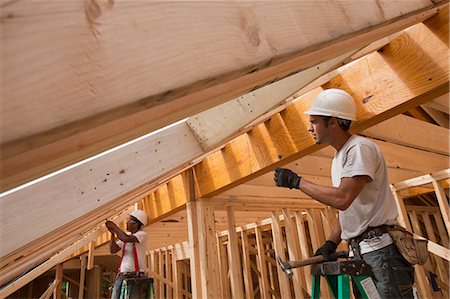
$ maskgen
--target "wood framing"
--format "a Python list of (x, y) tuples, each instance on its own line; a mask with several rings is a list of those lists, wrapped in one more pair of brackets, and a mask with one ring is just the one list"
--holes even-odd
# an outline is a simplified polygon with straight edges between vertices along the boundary
[[(257, 4), (250, 2), (229, 2), (220, 4), (203, 2), (170, 3), (137, 2), (132, 5), (125, 1), (101, 1), (87, 0), (86, 4), (75, 2), (50, 2), (46, 4), (11, 2), (3, 7), (4, 18), (2, 39), (3, 49), (2, 78), (3, 82), (2, 113), (3, 129), (1, 133), (2, 162), (8, 161), (9, 167), (1, 166), (2, 191), (35, 178), (191, 115), (323, 61), (337, 56), (403, 29), (434, 14), (440, 5), (430, 0), (400, 1), (385, 3), (366, 1), (354, 5), (353, 0), (340, 3), (308, 2), (294, 2)], [(328, 14), (326, 19), (308, 17), (315, 14)], [(19, 161), (24, 161), (29, 170), (21, 169)], [(205, 49), (216, 55), (204, 55)], [(59, 27), (58, 33), (49, 29)], [(77, 40), (77, 47), (73, 46), (72, 40)], [(364, 11), (364, 22), (359, 18)], [(127, 55), (122, 55), (125, 48)]]

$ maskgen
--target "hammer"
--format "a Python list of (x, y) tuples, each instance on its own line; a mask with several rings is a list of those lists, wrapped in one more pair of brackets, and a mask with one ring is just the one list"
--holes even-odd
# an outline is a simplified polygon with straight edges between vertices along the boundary
[[(293, 261), (283, 262), (280, 257), (281, 256), (277, 256), (277, 260), (281, 268), (286, 275), (290, 278), (293, 276), (293, 271), (290, 269), (295, 268), (302, 267), (308, 265), (320, 263), (325, 261), (325, 258), (321, 255), (317, 256), (316, 256), (306, 259), (297, 261)], [(347, 258), (349, 253), (344, 251), (340, 252), (338, 252), (331, 254), (329, 259), (327, 260), (335, 260), (338, 258)]]

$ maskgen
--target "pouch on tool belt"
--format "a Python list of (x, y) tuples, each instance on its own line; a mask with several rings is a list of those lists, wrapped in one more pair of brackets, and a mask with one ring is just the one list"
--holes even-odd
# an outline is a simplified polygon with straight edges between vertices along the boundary
[(388, 227), (388, 233), (392, 238), (399, 251), (406, 260), (412, 265), (418, 264), (421, 265), (425, 264), (428, 258), (428, 251), (427, 246), (428, 240), (423, 238), (419, 238), (402, 227), (395, 225)]

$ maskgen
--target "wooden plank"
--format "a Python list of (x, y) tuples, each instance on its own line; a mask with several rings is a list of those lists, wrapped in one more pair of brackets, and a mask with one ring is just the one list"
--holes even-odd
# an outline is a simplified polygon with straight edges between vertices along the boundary
[[(275, 252), (275, 256), (279, 256), (284, 262), (286, 260), (286, 256), (285, 252), (283, 236), (279, 219), (279, 213), (276, 211), (272, 213), (272, 234)], [(276, 267), (277, 271), (281, 298), (292, 298), (289, 279), (281, 269), (279, 266)]]
[[(362, 134), (370, 137), (384, 140), (398, 144), (405, 145), (411, 147), (445, 155), (448, 155), (449, 151), (449, 144), (441, 141), (449, 136), (449, 130), (432, 124), (426, 123), (404, 115), (398, 115), (394, 117), (369, 128), (363, 131)], [(404, 128), (410, 128), (407, 130)]]
[(205, 199), (201, 199), (198, 203), (197, 209), (198, 219), (203, 219), (203, 221), (199, 222), (199, 228), (198, 232), (199, 236), (200, 262), (200, 270), (202, 298), (219, 298), (221, 289), (220, 291), (219, 275), (218, 254), (217, 255), (216, 233), (213, 209), (211, 205)]
[(55, 281), (57, 281), (58, 282), (55, 287), (54, 292), (54, 299), (61, 299), (62, 291), (62, 287), (61, 289), (63, 278), (63, 264), (61, 263), (57, 265), (55, 271)]
[(228, 257), (226, 251), (226, 245), (223, 244), (218, 234), (217, 237), (217, 247), (219, 259), (219, 267), (220, 279), (220, 283), (222, 298), (231, 298), (230, 289), (229, 269), (228, 262)]
[(59, 281), (55, 279), (49, 286), (46, 290), (39, 298), (40, 299), (49, 299), (56, 287), (59, 282)]
[[(306, 259), (310, 257), (308, 245), (308, 238), (306, 232), (305, 226), (304, 225), (303, 216), (301, 211), (296, 211), (294, 214), (295, 216), (298, 235), (298, 239), (300, 244), (301, 252), (301, 259)], [(303, 273), (302, 273), (305, 278), (306, 284), (306, 288), (305, 288), (310, 295), (312, 292), (312, 283), (311, 274), (310, 276), (311, 271), (310, 270), (311, 266), (306, 266), (304, 267), (303, 268)]]
[(249, 245), (248, 236), (248, 232), (246, 231), (241, 231), (242, 249), (242, 254), (243, 274), (245, 290), (245, 298), (250, 299), (254, 298), (253, 282), (252, 277), (252, 272), (250, 256), (249, 251), (250, 246)]
[[(282, 211), (284, 218), (284, 222), (286, 235), (286, 239), (288, 252), (289, 260), (301, 260), (300, 250), (300, 246), (296, 237), (296, 231), (291, 217), (291, 213), (289, 209), (285, 208)], [(304, 285), (304, 280), (302, 276), (301, 269), (298, 268), (293, 270), (294, 275), (292, 279), (294, 291), (295, 298), (304, 298), (302, 289)]]
[(230, 273), (231, 292), (232, 298), (244, 298), (243, 278), (242, 273), (242, 267), (240, 254), (235, 226), (234, 213), (232, 208), (228, 206), (227, 211), (228, 239), (228, 253)]
[(187, 218), (188, 224), (189, 245), (190, 257), (190, 269), (192, 294), (193, 298), (202, 298), (201, 291), (201, 282), (199, 274), (200, 272), (200, 258), (199, 243), (198, 236), (199, 224), (197, 216), (197, 208), (196, 201), (189, 201), (186, 205)]
[(424, 104), (420, 106), (436, 123), (438, 125), (445, 128), (449, 129), (450, 123), (448, 116), (448, 114), (442, 112), (435, 109), (431, 108), (427, 105), (429, 102)]
[(259, 282), (261, 293), (261, 297), (265, 299), (267, 299), (271, 298), (270, 293), (269, 294), (270, 287), (268, 277), (268, 272), (266, 260), (266, 256), (262, 234), (261, 228), (257, 227), (255, 227), (255, 236), (256, 238), (258, 255), (257, 256), (259, 271), (262, 274), (259, 278)]
[[(271, 3), (260, 4), (232, 2), (220, 4), (187, 2), (182, 5), (140, 2), (131, 5), (124, 1), (98, 3), (92, 0), (88, 4), (51, 2), (44, 6), (14, 2), (4, 8), (4, 14), (11, 16), (2, 26), (7, 35), (2, 35), (2, 43), (5, 47), (2, 68), (5, 99), (16, 98), (14, 104), (1, 105), (4, 127), (14, 128), (2, 131), (3, 153), (10, 155), (22, 154), (21, 160), (30, 160), (30, 167), (43, 168), (40, 173), (54, 170), (168, 124), (216, 105), (267, 83), (346, 52), (355, 47), (362, 47), (373, 41), (419, 22), (436, 11), (437, 6), (428, 0), (417, 0), (406, 5), (402, 0), (379, 6), (372, 2), (363, 2), (356, 6), (347, 1), (339, 4), (286, 2), (282, 5)], [(325, 22), (308, 17), (320, 13), (329, 15)], [(59, 26), (58, 37), (50, 33), (55, 26)], [(195, 18), (200, 26), (192, 24), (187, 15)], [(73, 46), (74, 35), (78, 40), (78, 51)], [(57, 55), (49, 55), (48, 49), (57, 49)], [(120, 24), (136, 24), (130, 32), (130, 26), (116, 26)], [(86, 17), (92, 11), (98, 12), (94, 18)], [(205, 49), (217, 55), (204, 55)], [(162, 54), (148, 57), (149, 52)], [(33, 37), (17, 39), (17, 35)], [(360, 18), (361, 12), (365, 13), (364, 21)], [(128, 55), (123, 56), (123, 44)], [(287, 13), (296, 17), (284, 18)], [(211, 35), (210, 28), (215, 28), (215, 33)], [(179, 54), (177, 49), (183, 49), (183, 55)], [(191, 36), (187, 40), (178, 36)], [(147, 39), (149, 35), (157, 38)]]
[[(427, 239), (433, 243), (437, 243), (435, 232), (432, 225), (429, 213), (425, 212), (422, 215), (423, 223), (424, 223), (427, 234)], [(437, 273), (440, 277), (446, 277), (447, 275), (446, 271), (444, 270), (446, 269), (444, 265), (442, 260), (438, 257), (434, 257), (435, 263), (436, 263)]]
[(83, 299), (84, 297), (84, 289), (86, 273), (86, 269), (87, 261), (86, 256), (80, 256), (80, 277), (79, 282), (78, 299)]
[(95, 240), (90, 242), (89, 243), (88, 259), (87, 264), (87, 270), (91, 270), (93, 268), (94, 264), (94, 260), (95, 244)]
[[(448, 49), (443, 45), (438, 37), (425, 26), (419, 26), (410, 30), (388, 46), (383, 53), (372, 53), (349, 67), (332, 80), (325, 87), (348, 86), (355, 99), (371, 98), (363, 103), (358, 101), (358, 121), (353, 129), (355, 133), (418, 105), (437, 95), (447, 92), (448, 84), (448, 69), (447, 65)], [(307, 131), (307, 117), (302, 115), (314, 98), (314, 94), (309, 94), (297, 101), (280, 114), (283, 119), (283, 123), (279, 122), (279, 117), (274, 117), (269, 121), (256, 127), (250, 132), (230, 142), (224, 149), (209, 156), (201, 163), (196, 166), (196, 171), (200, 194), (211, 196), (242, 183), (254, 177), (270, 170), (274, 167), (297, 159), (318, 149)], [(426, 68), (413, 64), (408, 65), (408, 61), (417, 61), (416, 55), (423, 57), (431, 57)], [(407, 46), (412, 44), (419, 45), (412, 40), (421, 40), (420, 47), (411, 49)], [(417, 78), (419, 73), (425, 76), (433, 80), (421, 80)], [(442, 55), (443, 65), (438, 66), (435, 61), (442, 61), (436, 57)], [(415, 87), (411, 89), (406, 88), (404, 82)], [(213, 179), (208, 173), (218, 173)], [(227, 172), (219, 171), (227, 168)], [(397, 74), (402, 74), (401, 80)], [(383, 99), (393, 99), (388, 102)]]
[[(432, 296), (431, 287), (430, 289), (429, 281), (427, 281), (427, 276), (424, 269), (425, 267), (429, 269), (431, 268), (430, 262), (428, 259), (426, 263), (423, 267), (416, 265), (414, 266), (415, 270), (415, 274), (417, 282), (417, 284), (419, 288), (419, 293), (426, 298), (431, 298)], [(417, 215), (414, 211), (409, 214), (411, 223), (412, 231), (416, 234), (420, 236), (424, 236), (419, 225), (419, 221), (418, 220)]]
[(441, 96), (427, 103), (427, 106), (442, 112), (446, 114), (449, 114), (450, 110), (449, 94), (448, 93), (446, 94)]
[(205, 152), (212, 150), (224, 140), (233, 138), (233, 134), (261, 115), (265, 113), (302, 88), (312, 81), (334, 68), (352, 55), (356, 51), (351, 51), (310, 68), (263, 87), (232, 100), (212, 108), (206, 111), (188, 118), (186, 122), (191, 128)]
[(449, 208), (448, 199), (443, 189), (438, 183), (436, 180), (433, 180), (433, 184), (435, 191), (436, 196), (438, 201), (440, 210), (442, 215), (442, 218), (446, 227), (449, 238), (450, 236), (450, 223)]
[[(89, 212), (105, 205), (116, 199), (125, 195), (130, 191), (155, 179), (162, 171), (171, 169), (192, 158), (201, 150), (199, 146), (191, 142), (196, 140), (185, 124), (181, 124), (153, 139), (153, 138), (136, 141), (129, 150), (109, 152), (101, 161), (92, 160), (64, 172), (25, 188), (9, 194), (4, 194), (0, 199), (1, 206), (0, 213), (0, 232), (3, 238), (7, 238), (12, 241), (1, 247), (0, 256), (3, 256), (52, 231), (80, 217)], [(171, 209), (177, 208), (177, 203), (174, 198), (162, 207), (156, 206), (154, 210), (163, 209), (167, 206)], [(183, 188), (184, 184), (174, 181), (167, 192), (172, 192), (171, 188)], [(6, 216), (6, 211), (19, 210), (24, 212)], [(185, 142), (191, 146), (179, 148), (177, 144)], [(33, 227), (32, 231), (25, 227)], [(187, 201), (183, 197), (183, 204)], [(12, 230), (13, 225), (17, 229)], [(17, 228), (23, 227), (23, 231)], [(183, 194), (179, 192), (173, 194)]]

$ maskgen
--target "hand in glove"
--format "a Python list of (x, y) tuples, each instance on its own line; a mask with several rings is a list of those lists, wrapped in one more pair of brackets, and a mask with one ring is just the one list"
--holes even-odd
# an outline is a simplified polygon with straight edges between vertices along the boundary
[(301, 181), (301, 176), (298, 175), (294, 172), (288, 169), (284, 168), (276, 168), (275, 170), (274, 179), (276, 186), (281, 187), (287, 187), (291, 189), (294, 188), (299, 189), (300, 179)]
[(332, 258), (331, 255), (335, 252), (337, 248), (337, 244), (330, 240), (327, 240), (325, 244), (320, 247), (315, 253), (314, 256), (317, 256), (322, 255), (325, 259), (325, 261), (337, 260), (337, 258), (336, 257)]

